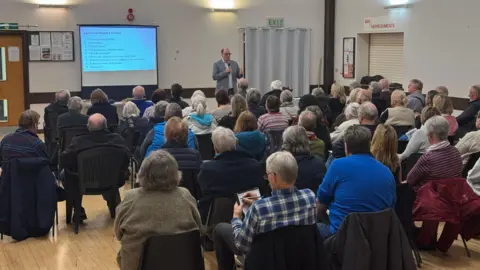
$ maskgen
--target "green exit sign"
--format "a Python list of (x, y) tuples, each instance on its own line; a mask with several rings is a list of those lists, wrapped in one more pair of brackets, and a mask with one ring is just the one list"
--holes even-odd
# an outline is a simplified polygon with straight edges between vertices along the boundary
[(19, 27), (18, 23), (0, 23), (0, 30), (18, 30), (19, 28)]
[(267, 23), (269, 27), (284, 27), (284, 18), (267, 18)]

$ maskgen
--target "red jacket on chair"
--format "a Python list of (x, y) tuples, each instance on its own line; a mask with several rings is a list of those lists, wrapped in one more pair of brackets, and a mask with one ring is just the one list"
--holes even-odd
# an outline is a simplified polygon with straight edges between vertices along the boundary
[(466, 239), (473, 237), (480, 228), (480, 197), (475, 194), (464, 178), (454, 178), (450, 179), (431, 180), (417, 191), (417, 196), (413, 210), (413, 219), (416, 221), (433, 221), (448, 222), (456, 224), (463, 223), (462, 233)]

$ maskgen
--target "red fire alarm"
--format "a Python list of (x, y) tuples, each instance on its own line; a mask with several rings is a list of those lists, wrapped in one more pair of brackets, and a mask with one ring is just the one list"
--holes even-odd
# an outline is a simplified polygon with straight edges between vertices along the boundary
[(134, 10), (131, 8), (129, 8), (128, 11), (127, 19), (130, 23), (134, 21), (135, 19), (135, 15), (133, 13)]

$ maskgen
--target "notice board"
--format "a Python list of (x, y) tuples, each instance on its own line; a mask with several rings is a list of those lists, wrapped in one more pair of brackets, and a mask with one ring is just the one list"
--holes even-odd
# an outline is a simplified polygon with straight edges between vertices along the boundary
[(62, 62), (75, 61), (74, 42), (74, 35), (73, 31), (40, 31), (32, 32), (29, 32), (29, 62)]

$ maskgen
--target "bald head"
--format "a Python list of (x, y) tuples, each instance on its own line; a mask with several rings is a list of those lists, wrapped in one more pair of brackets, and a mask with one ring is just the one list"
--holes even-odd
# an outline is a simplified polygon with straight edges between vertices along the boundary
[(133, 98), (138, 100), (139, 99), (143, 99), (145, 96), (145, 91), (144, 87), (140, 86), (135, 86), (137, 87), (133, 88), (133, 92), (132, 94)]
[(377, 117), (378, 117), (378, 111), (376, 106), (372, 103), (367, 101), (367, 102), (362, 103), (359, 110), (359, 120), (360, 124), (365, 125), (375, 125)]
[(382, 90), (388, 90), (389, 88), (389, 81), (386, 79), (382, 79), (379, 81), (380, 87), (381, 85)]
[(107, 121), (105, 117), (101, 114), (95, 113), (97, 114), (94, 114), (89, 117), (87, 126), (90, 132), (107, 129)]

